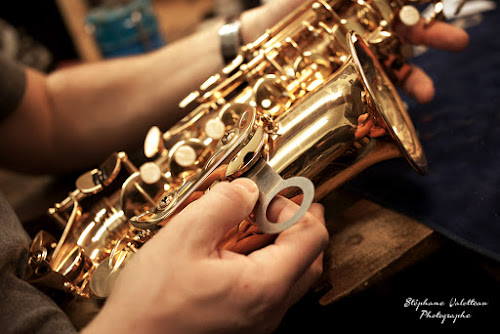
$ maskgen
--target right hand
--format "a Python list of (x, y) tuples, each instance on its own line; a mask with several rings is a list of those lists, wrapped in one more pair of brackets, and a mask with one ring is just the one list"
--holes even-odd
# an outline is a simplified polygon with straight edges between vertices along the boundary
[[(323, 207), (315, 203), (300, 221), (279, 235), (274, 243), (252, 253), (247, 256), (221, 249), (217, 245), (226, 232), (250, 214), (258, 199), (258, 190), (256, 184), (247, 179), (238, 179), (230, 183), (226, 182), (219, 183), (199, 199), (189, 204), (150, 240), (139, 251), (127, 264), (117, 280), (113, 290), (103, 309), (84, 331), (90, 333), (112, 332), (131, 333), (268, 333), (276, 329), (288, 308), (304, 295), (322, 272), (322, 253), (328, 242), (328, 234), (324, 225)], [(268, 213), (270, 221), (284, 221), (293, 215), (298, 206), (289, 199), (280, 198), (273, 202)]]

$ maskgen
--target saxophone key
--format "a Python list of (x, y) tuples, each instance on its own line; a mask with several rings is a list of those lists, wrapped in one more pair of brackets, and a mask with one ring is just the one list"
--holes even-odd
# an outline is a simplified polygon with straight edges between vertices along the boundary
[(188, 167), (193, 165), (196, 161), (197, 155), (194, 149), (190, 146), (186, 145), (181, 145), (176, 151), (175, 149), (174, 158), (175, 162), (180, 166), (184, 167)]
[(211, 119), (206, 122), (204, 128), (206, 135), (214, 140), (219, 140), (224, 136), (225, 132), (225, 124), (217, 117), (212, 119)]
[(414, 6), (410, 5), (407, 5), (402, 7), (398, 15), (401, 22), (405, 25), (409, 27), (416, 25), (419, 22), (420, 18), (420, 14), (418, 10)]

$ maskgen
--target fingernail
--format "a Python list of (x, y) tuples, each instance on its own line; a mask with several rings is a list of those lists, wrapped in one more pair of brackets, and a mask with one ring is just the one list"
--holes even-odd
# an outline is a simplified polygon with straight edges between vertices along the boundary
[(258, 187), (257, 186), (253, 181), (247, 178), (239, 178), (235, 180), (231, 183), (242, 188), (245, 190), (250, 192), (251, 193), (258, 191)]

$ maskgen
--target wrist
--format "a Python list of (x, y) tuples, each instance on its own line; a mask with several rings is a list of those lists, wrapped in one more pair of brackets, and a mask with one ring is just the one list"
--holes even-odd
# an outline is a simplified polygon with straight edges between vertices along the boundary
[(243, 40), (241, 34), (241, 23), (239, 17), (233, 17), (227, 19), (224, 25), (221, 26), (218, 30), (221, 46), (221, 53), (225, 64), (229, 63), (240, 54), (240, 51), (243, 44)]

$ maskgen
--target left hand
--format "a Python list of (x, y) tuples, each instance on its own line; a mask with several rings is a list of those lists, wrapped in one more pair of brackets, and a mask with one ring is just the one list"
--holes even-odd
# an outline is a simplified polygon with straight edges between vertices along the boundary
[[(467, 46), (469, 42), (469, 38), (466, 32), (462, 29), (443, 22), (436, 21), (424, 28), (424, 18), (416, 25), (411, 27), (407, 27), (398, 23), (395, 28), (397, 33), (409, 43), (419, 45), (424, 45), (429, 47), (443, 50), (456, 52), (464, 50)], [(304, 0), (273, 0), (264, 6), (258, 7), (242, 14), (242, 35), (245, 43), (253, 41), (263, 34), (267, 28), (271, 27), (282, 19), (298, 6), (304, 2)], [(428, 103), (433, 99), (435, 92), (434, 86), (431, 78), (421, 69), (413, 65), (411, 71), (401, 84), (404, 91), (414, 98), (420, 103)]]
[[(469, 36), (464, 30), (447, 23), (436, 21), (427, 26), (424, 26), (424, 19), (421, 19), (419, 23), (412, 27), (407, 27), (402, 24), (396, 25), (396, 31), (410, 43), (417, 45), (422, 45), (446, 51), (457, 52), (464, 50), (469, 45)], [(412, 71), (401, 84), (404, 91), (414, 98), (420, 103), (428, 103), (433, 99), (435, 92), (432, 79), (419, 67), (412, 65)]]

